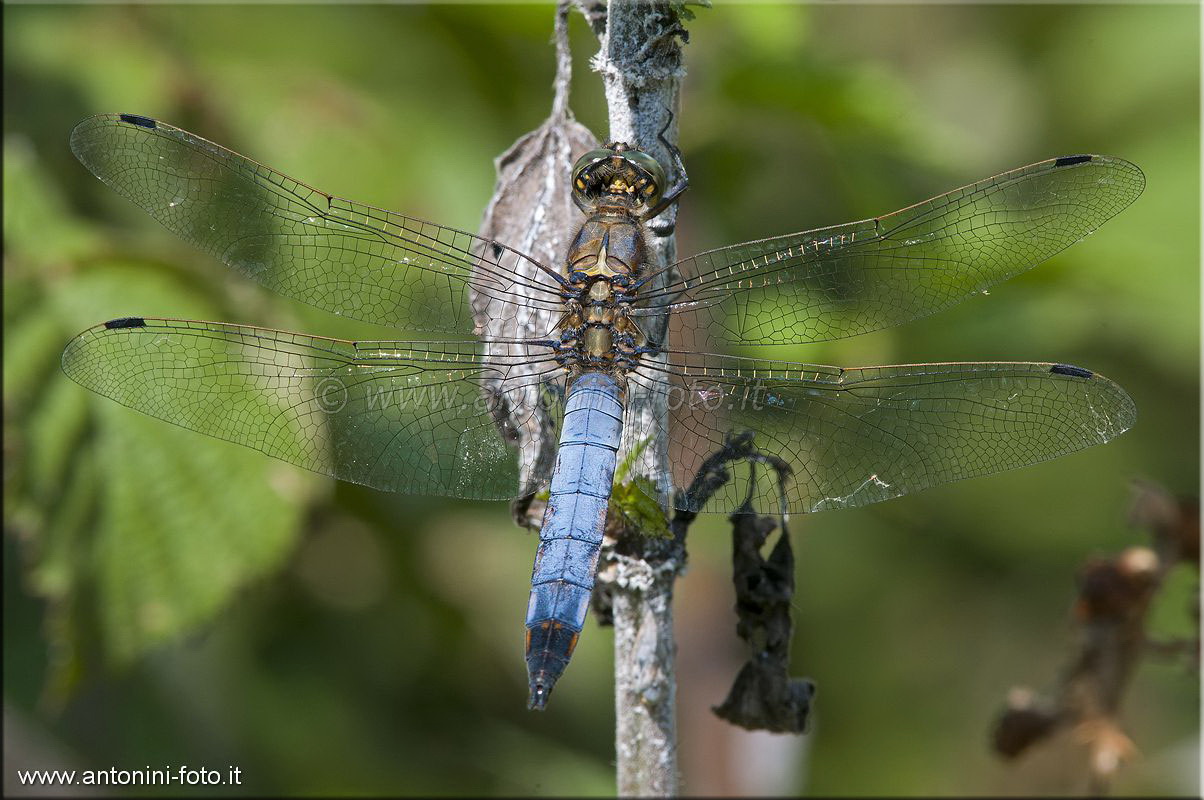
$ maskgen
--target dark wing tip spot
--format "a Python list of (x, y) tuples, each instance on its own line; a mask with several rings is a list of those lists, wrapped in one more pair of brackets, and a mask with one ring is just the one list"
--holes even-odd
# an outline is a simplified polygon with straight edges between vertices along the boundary
[(127, 317), (108, 321), (103, 324), (106, 329), (120, 329), (145, 327), (146, 325), (144, 318), (132, 317)]
[(502, 247), (499, 243), (495, 242), (490, 242), (491, 247), (493, 256), (495, 259), (501, 256), (503, 251)]
[(144, 116), (128, 114), (120, 114), (121, 121), (138, 126), (153, 129), (158, 126), (155, 120)]
[(1049, 371), (1054, 374), (1066, 375), (1068, 376), (1089, 379), (1093, 377), (1094, 373), (1089, 370), (1071, 365), (1061, 364), (1056, 364), (1051, 367)]
[(1091, 161), (1093, 157), (1090, 155), (1076, 155), (1057, 158), (1055, 162), (1055, 167), (1060, 167), (1073, 165)]

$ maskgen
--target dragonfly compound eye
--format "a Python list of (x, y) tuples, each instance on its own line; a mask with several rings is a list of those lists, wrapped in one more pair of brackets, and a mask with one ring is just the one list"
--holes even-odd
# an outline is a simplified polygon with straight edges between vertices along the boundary
[(572, 170), (572, 190), (579, 207), (593, 207), (605, 196), (612, 198), (627, 198), (626, 205), (651, 207), (659, 201), (664, 192), (666, 180), (664, 169), (649, 153), (615, 142), (606, 148), (590, 151), (577, 160)]
[(632, 182), (640, 193), (643, 204), (648, 207), (654, 206), (660, 199), (666, 189), (666, 175), (664, 169), (654, 157), (643, 151), (634, 149), (626, 151), (623, 155), (623, 159), (634, 171), (635, 176)]

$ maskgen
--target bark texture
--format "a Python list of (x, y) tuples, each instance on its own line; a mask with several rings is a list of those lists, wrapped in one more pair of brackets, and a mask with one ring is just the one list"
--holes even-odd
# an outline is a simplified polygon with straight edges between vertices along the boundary
[[(678, 541), (646, 536), (647, 531), (622, 531), (603, 548), (599, 583), (609, 595), (615, 631), (616, 752), (618, 791), (621, 796), (669, 796), (678, 792), (672, 588), (684, 565), (684, 545)], [(611, 141), (625, 141), (653, 154), (669, 171), (670, 186), (681, 177), (672, 173), (673, 156), (659, 139), (662, 129), (666, 140), (676, 143), (682, 61), (681, 45), (686, 36), (676, 12), (666, 3), (610, 3), (599, 51), (591, 64), (602, 76), (608, 105)], [(665, 430), (668, 423), (667, 397), (643, 391), (633, 383), (629, 388), (624, 441), (628, 448), (641, 441), (648, 431)], [(677, 260), (672, 232), (677, 213), (675, 205), (650, 223), (648, 271), (656, 271)], [(668, 476), (668, 441), (660, 436), (641, 451), (631, 472), (646, 476)], [(664, 341), (665, 329), (645, 331), (652, 340)], [(661, 484), (662, 502), (667, 503), (673, 487)]]

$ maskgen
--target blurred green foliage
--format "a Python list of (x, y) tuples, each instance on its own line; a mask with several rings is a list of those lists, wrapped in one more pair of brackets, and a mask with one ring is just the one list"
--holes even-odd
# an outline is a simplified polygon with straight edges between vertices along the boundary
[[(335, 194), (473, 231), (493, 185), (492, 158), (548, 114), (553, 67), (550, 6), (4, 6), (5, 702), (22, 736), (40, 733), (54, 743), (43, 766), (240, 765), (250, 793), (612, 794), (611, 635), (591, 624), (547, 714), (526, 713), (521, 626), (534, 539), (513, 527), (504, 506), (392, 496), (323, 480), (257, 454), (148, 419), (78, 388), (57, 370), (64, 342), (96, 321), (134, 314), (222, 319), (327, 335), (390, 338), (392, 331), (332, 317), (270, 295), (180, 242), (92, 178), (65, 145), (75, 121), (102, 110), (160, 116)], [(778, 353), (783, 358), (849, 365), (947, 360), (1051, 360), (1097, 368), (1127, 388), (1140, 409), (1137, 427), (1113, 444), (1025, 470), (963, 483), (864, 509), (793, 520), (799, 560), (795, 667), (820, 685), (813, 733), (802, 739), (751, 737), (709, 717), (738, 667), (723, 519), (696, 523), (678, 602), (683, 786), (688, 793), (1048, 793), (1073, 786), (1073, 758), (1001, 766), (986, 752), (987, 729), (1009, 686), (1048, 682), (1065, 654), (1074, 573), (1083, 559), (1142, 539), (1124, 523), (1128, 478), (1141, 476), (1189, 493), (1199, 484), (1199, 9), (1194, 6), (729, 6), (693, 9), (680, 127), (691, 184), (677, 227), (681, 253), (884, 213), (995, 172), (1055, 155), (1100, 151), (1137, 162), (1149, 178), (1145, 196), (1097, 234), (1034, 271), (942, 315), (891, 331)], [(1197, 793), (1198, 681), (1179, 666), (1149, 662), (1139, 671), (1123, 716), (1145, 757), (1122, 774), (1121, 793)], [(574, 18), (574, 111), (603, 137), (606, 114), (598, 79), (585, 64), (597, 45)], [(1180, 576), (1155, 612), (1156, 634), (1183, 634), (1194, 576)]]

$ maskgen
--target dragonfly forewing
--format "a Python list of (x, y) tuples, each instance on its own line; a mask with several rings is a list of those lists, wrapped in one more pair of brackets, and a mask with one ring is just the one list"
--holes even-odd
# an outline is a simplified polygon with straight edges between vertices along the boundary
[[(833, 340), (887, 328), (944, 310), (1036, 265), (1082, 239), (1134, 201), (1145, 187), (1144, 175), (1135, 165), (1117, 158), (1094, 155), (1052, 159), (997, 175), (881, 217), (725, 247), (682, 260), (672, 268), (683, 277), (656, 291), (642, 294), (642, 315), (674, 314), (682, 339), (673, 346), (698, 352), (713, 343), (738, 345), (785, 344)], [(668, 299), (672, 300), (662, 311), (654, 303)]]
[(465, 334), (475, 332), (467, 301), (469, 284), (504, 317), (526, 307), (554, 311), (560, 307), (556, 272), (503, 244), (450, 228), (330, 195), (200, 137), (160, 121), (129, 114), (104, 114), (85, 119), (71, 132), (71, 150), (91, 172), (179, 236), (274, 291), (334, 313), (400, 329)]

